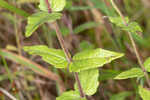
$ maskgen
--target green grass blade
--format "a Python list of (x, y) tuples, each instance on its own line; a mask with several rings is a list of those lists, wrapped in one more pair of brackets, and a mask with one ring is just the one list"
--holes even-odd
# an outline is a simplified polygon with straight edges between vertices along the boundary
[(9, 79), (11, 83), (13, 82), (11, 72), (8, 67), (7, 63), (4, 57), (2, 56), (1, 55), (2, 59), (3, 64), (4, 62), (4, 67), (8, 75), (8, 79)]
[(0, 50), (0, 55), (15, 62), (23, 65), (24, 66), (29, 68), (33, 71), (45, 77), (49, 78), (53, 80), (58, 80), (58, 76), (54, 73), (37, 64), (29, 60), (28, 59), (21, 56), (19, 56), (8, 51), (4, 50)]
[(28, 13), (21, 9), (17, 8), (14, 6), (9, 4), (5, 1), (4, 0), (0, 0), (0, 7), (7, 9), (10, 11), (15, 13), (24, 17), (28, 17), (30, 15)]

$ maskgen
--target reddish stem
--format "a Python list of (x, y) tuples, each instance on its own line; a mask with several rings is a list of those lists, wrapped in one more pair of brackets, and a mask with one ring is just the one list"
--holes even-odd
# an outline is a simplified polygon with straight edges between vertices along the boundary
[(51, 10), (51, 6), (49, 2), (49, 0), (45, 0), (46, 4), (47, 4), (48, 12), (51, 13), (52, 11)]

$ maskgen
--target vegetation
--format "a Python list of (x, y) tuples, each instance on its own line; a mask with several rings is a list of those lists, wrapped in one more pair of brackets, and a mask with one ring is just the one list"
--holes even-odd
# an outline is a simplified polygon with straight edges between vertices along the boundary
[(149, 27), (148, 10), (150, 7), (150, 2), (146, 0), (136, 0), (134, 1), (128, 0), (56, 0), (0, 0), (0, 9), (1, 13), (0, 18), (0, 39), (1, 43), (0, 56), (0, 99), (5, 100), (82, 100), (150, 100), (150, 78), (149, 74), (150, 70), (149, 45)]

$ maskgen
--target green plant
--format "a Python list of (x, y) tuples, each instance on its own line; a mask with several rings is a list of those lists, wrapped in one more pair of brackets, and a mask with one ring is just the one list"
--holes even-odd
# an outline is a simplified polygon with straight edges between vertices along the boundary
[(60, 49), (48, 48), (47, 46), (43, 45), (29, 46), (25, 46), (24, 49), (25, 51), (31, 53), (29, 54), (37, 55), (41, 56), (43, 60), (49, 63), (55, 67), (56, 68), (64, 68), (69, 70), (69, 72), (73, 72), (76, 82), (74, 86), (75, 90), (71, 90), (64, 93), (60, 96), (55, 99), (58, 100), (89, 100), (88, 96), (95, 94), (99, 85), (99, 79), (98, 81), (99, 74), (99, 70), (96, 68), (101, 67), (105, 64), (109, 63), (114, 60), (123, 56), (123, 54), (106, 50), (100, 48), (87, 50), (80, 52), (76, 54), (72, 57), (68, 50), (65, 46), (62, 34), (56, 21), (56, 20), (61, 18), (62, 14), (59, 12), (62, 11), (65, 6), (66, 2), (65, 0), (40, 0), (40, 4), (39, 7), (41, 11), (34, 14), (28, 17), (28, 24), (26, 28), (26, 34), (25, 32), (26, 37), (27, 37), (31, 36), (34, 31), (41, 25), (46, 22), (48, 22), (52, 24), (54, 29), (55, 29), (57, 37), (59, 41), (62, 48), (62, 50)]
[(0, 0), (1, 4), (0, 2), (0, 6), (13, 12), (15, 12), (15, 13), (25, 17), (28, 17), (30, 15), (28, 13), (23, 10), (20, 9), (13, 6), (9, 4), (4, 0)]
[[(142, 68), (133, 68), (127, 71), (125, 71), (116, 76), (114, 79), (125, 79), (137, 77), (138, 78), (145, 77), (146, 79), (147, 84), (150, 88), (150, 81), (148, 73), (149, 71), (149, 67), (148, 69), (149, 63), (149, 57), (144, 63), (143, 65), (143, 63), (139, 53), (138, 52), (135, 42), (133, 38), (132, 34), (134, 34), (138, 35), (138, 32), (143, 32), (141, 28), (138, 24), (139, 23), (134, 22), (130, 22), (128, 17), (124, 17), (120, 10), (119, 9), (116, 5), (114, 1), (115, 0), (111, 0), (112, 5), (116, 11), (120, 16), (116, 17), (109, 17), (110, 22), (111, 22), (120, 28), (125, 31), (127, 31), (127, 35), (128, 35), (130, 40), (135, 54), (140, 67)], [(150, 91), (146, 89), (139, 85), (139, 93), (142, 99), (145, 100), (149, 100)]]

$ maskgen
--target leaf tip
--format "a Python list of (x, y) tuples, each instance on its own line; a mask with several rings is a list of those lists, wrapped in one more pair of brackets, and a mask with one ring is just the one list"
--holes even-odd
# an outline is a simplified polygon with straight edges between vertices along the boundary
[(25, 37), (27, 38), (31, 36), (29, 33), (25, 33)]

